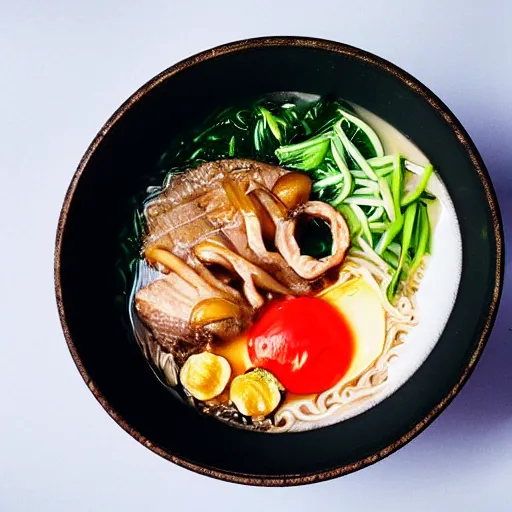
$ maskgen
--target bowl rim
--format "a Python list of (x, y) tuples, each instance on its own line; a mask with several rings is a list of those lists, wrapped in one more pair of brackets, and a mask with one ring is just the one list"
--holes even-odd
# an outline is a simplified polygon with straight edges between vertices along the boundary
[[(57, 306), (62, 329), (71, 356), (81, 376), (97, 400), (116, 423), (141, 444), (155, 453), (179, 466), (206, 476), (234, 483), (254, 486), (277, 487), (302, 485), (328, 480), (351, 473), (380, 461), (402, 447), (426, 429), (452, 401), (469, 379), (486, 345), (494, 324), (502, 292), (504, 275), (504, 234), (499, 206), (491, 179), (477, 148), (460, 122), (443, 102), (428, 88), (407, 72), (383, 58), (361, 49), (344, 43), (319, 38), (296, 36), (268, 36), (245, 39), (219, 45), (186, 58), (162, 71), (136, 90), (109, 118), (94, 138), (80, 161), (65, 195), (57, 227), (54, 257), (54, 282)], [(175, 455), (150, 441), (126, 421), (111, 405), (90, 377), (79, 356), (70, 332), (64, 308), (60, 275), (62, 241), (69, 211), (77, 185), (92, 155), (110, 130), (135, 103), (159, 84), (185, 69), (220, 56), (256, 48), (285, 46), (303, 47), (347, 55), (374, 66), (392, 75), (427, 101), (452, 129), (471, 161), (472, 167), (479, 177), (485, 192), (492, 218), (494, 240), (496, 245), (496, 267), (492, 297), (485, 324), (475, 348), (457, 383), (443, 399), (419, 422), (396, 441), (375, 453), (352, 463), (329, 470), (306, 474), (271, 476), (236, 473), (216, 468), (202, 466)]]

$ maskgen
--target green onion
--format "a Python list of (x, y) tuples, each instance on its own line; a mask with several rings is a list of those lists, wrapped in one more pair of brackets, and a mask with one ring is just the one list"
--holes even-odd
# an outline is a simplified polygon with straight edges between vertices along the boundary
[(199, 141), (206, 135), (217, 128), (218, 128), (219, 125), (218, 124), (214, 124), (196, 136), (193, 140), (194, 144), (195, 143)]
[(383, 201), (372, 196), (353, 196), (345, 198), (344, 202), (350, 204), (356, 204), (362, 206), (383, 206)]
[(391, 223), (386, 231), (382, 235), (375, 249), (378, 255), (382, 255), (402, 229), (404, 222), (404, 217), (405, 216), (401, 215)]
[(313, 191), (318, 191), (322, 189), (330, 186), (335, 185), (343, 181), (344, 180), (344, 176), (340, 173), (338, 173), (338, 174), (326, 177), (314, 183), (312, 187)]
[(261, 119), (256, 122), (256, 124), (254, 130), (254, 142), (255, 150), (259, 152), (261, 148), (260, 141), (260, 134), (262, 123)]
[(346, 164), (343, 154), (343, 148), (339, 140), (334, 137), (331, 141), (331, 150), (335, 161), (340, 171), (343, 176), (343, 186), (334, 200), (332, 204), (335, 206), (339, 204), (345, 200), (350, 193), (353, 185), (352, 176)]
[(370, 222), (374, 222), (382, 218), (384, 214), (384, 210), (385, 211), (383, 207), (379, 206), (380, 207), (375, 207), (375, 211), (370, 214), (369, 213), (368, 220)]
[(301, 123), (305, 130), (306, 135), (310, 135), (312, 133), (312, 129), (309, 126), (306, 121), (302, 120)]
[(277, 140), (282, 144), (282, 136), (278, 125), (273, 115), (265, 108), (260, 106), (259, 109), (262, 114), (264, 119), (268, 124), (272, 133)]
[(368, 178), (374, 181), (377, 181), (377, 177), (372, 169), (356, 147), (348, 138), (341, 126), (341, 122), (339, 122), (334, 125), (334, 131), (339, 137), (343, 145), (346, 150), (354, 160), (360, 167), (362, 171), (364, 171)]
[(388, 225), (387, 223), (381, 222), (370, 222), (369, 225), (370, 230), (374, 233), (382, 233), (387, 230)]
[[(375, 169), (374, 171), (377, 178), (383, 177), (387, 176), (392, 173), (393, 169), (393, 165), (391, 165), (381, 169)], [(352, 168), (350, 171), (354, 178), (368, 179), (367, 174), (364, 172), (360, 170), (356, 169), (352, 170)]]
[(365, 179), (355, 178), (354, 182), (355, 184), (363, 187), (372, 189), (374, 192), (378, 192), (379, 188), (378, 184), (371, 180)]
[(385, 155), (387, 156), (375, 157), (367, 160), (368, 164), (375, 170), (390, 168), (392, 168), (394, 164), (394, 155)]
[(351, 175), (355, 178), (360, 179), (368, 179), (366, 174), (363, 171), (359, 170), (350, 170)]
[(425, 251), (427, 254), (431, 254), (432, 246), (431, 248), (432, 240), (432, 235), (429, 217), (428, 214), (428, 208), (426, 205), (422, 205), (425, 209), (425, 213), (427, 221), (426, 226), (428, 230), (427, 244), (426, 245)]
[(234, 156), (235, 152), (235, 136), (233, 135), (230, 140), (229, 145), (229, 155), (230, 157)]
[(355, 190), (354, 189), (353, 195), (373, 195), (375, 194), (375, 190), (374, 188), (366, 187), (362, 187)]
[(366, 239), (366, 240), (371, 247), (373, 247), (372, 233), (371, 233), (367, 218), (363, 210), (356, 204), (350, 204), (350, 208), (352, 209), (358, 220), (360, 224), (361, 228), (362, 234)]
[(401, 200), (403, 189), (403, 181), (402, 158), (399, 154), (398, 156), (397, 154), (395, 164), (391, 178), (391, 191), (393, 199), (393, 203), (395, 215), (395, 219), (401, 216)]
[(386, 178), (379, 178), (378, 183), (383, 201), (383, 205), (388, 217), (390, 221), (395, 221), (395, 211), (393, 203), (393, 196), (392, 196), (388, 181)]
[(350, 235), (352, 241), (357, 240), (358, 237), (362, 230), (362, 228), (358, 218), (353, 209), (349, 205), (340, 204), (336, 208), (344, 217), (349, 229)]
[(340, 171), (344, 170), (348, 171), (348, 167), (347, 162), (345, 156), (345, 150), (341, 141), (338, 136), (331, 139), (331, 151), (334, 159)]
[(409, 247), (418, 205), (414, 203), (407, 207), (404, 216), (404, 222), (402, 238), (402, 248), (398, 266), (388, 287), (387, 294), (389, 300), (391, 301), (394, 297), (396, 293), (400, 276), (405, 262), (407, 252)]
[(422, 225), (422, 220), (420, 212), (417, 213), (416, 219), (410, 246), (409, 250), (411, 251), (414, 256), (416, 254), (419, 243), (420, 234)]
[(393, 171), (393, 166), (388, 166), (388, 167), (381, 169), (379, 169), (375, 170), (375, 174), (380, 178), (381, 177), (385, 177), (392, 173)]
[(200, 147), (192, 154), (190, 158), (191, 160), (197, 158), (198, 155), (203, 152), (204, 147)]
[(404, 163), (404, 167), (409, 171), (415, 174), (422, 175), (424, 171), (425, 168), (422, 166), (409, 161), (410, 160), (405, 160)]
[(423, 258), (427, 251), (427, 246), (430, 235), (430, 227), (427, 209), (427, 207), (420, 204), (419, 207), (418, 221), (416, 224), (415, 231), (419, 232), (417, 245), (414, 257), (409, 270), (409, 274), (412, 275), (416, 272)]
[(348, 121), (355, 125), (364, 132), (367, 137), (372, 145), (375, 153), (377, 157), (382, 157), (384, 154), (384, 150), (381, 142), (379, 138), (372, 128), (361, 119), (353, 115), (341, 107), (339, 107), (338, 110)]
[(433, 172), (433, 166), (430, 164), (425, 167), (425, 168), (422, 176), (420, 182), (414, 191), (411, 191), (404, 196), (401, 201), (401, 206), (404, 207), (417, 200), (421, 196), (424, 191)]
[(390, 244), (387, 250), (399, 257), (402, 249), (400, 244), (394, 242)]
[(394, 254), (394, 253), (387, 251), (385, 251), (382, 256), (382, 257), (395, 271), (398, 267), (399, 263), (399, 257)]

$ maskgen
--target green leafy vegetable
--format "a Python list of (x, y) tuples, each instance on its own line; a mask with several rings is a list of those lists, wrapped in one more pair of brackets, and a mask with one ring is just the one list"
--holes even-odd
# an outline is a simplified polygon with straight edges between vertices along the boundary
[[(175, 139), (159, 160), (159, 176), (172, 174), (205, 162), (225, 158), (249, 158), (276, 164), (308, 173), (313, 182), (312, 193), (315, 198), (329, 203), (343, 215), (349, 228), (352, 244), (362, 250), (371, 260), (388, 269), (391, 279), (387, 292), (390, 300), (394, 299), (402, 282), (417, 271), (425, 255), (429, 253), (431, 240), (429, 205), (437, 199), (427, 188), (434, 169), (430, 164), (424, 167), (408, 160), (398, 154), (386, 154), (382, 143), (374, 129), (359, 116), (350, 104), (331, 98), (324, 98), (314, 101), (291, 99), (280, 101), (267, 97), (248, 105), (232, 106), (213, 113), (198, 130), (186, 133), (182, 139)], [(301, 241), (301, 250), (315, 257), (328, 255), (331, 245), (325, 224), (316, 222), (308, 226), (310, 235)], [(121, 267), (126, 270), (123, 282), (133, 260), (137, 259), (142, 218), (136, 221), (138, 232), (132, 226), (123, 234), (126, 245)]]
[(279, 147), (275, 153), (282, 165), (286, 165), (301, 170), (311, 170), (321, 165), (325, 157), (330, 145), (330, 135), (324, 134), (293, 145)]

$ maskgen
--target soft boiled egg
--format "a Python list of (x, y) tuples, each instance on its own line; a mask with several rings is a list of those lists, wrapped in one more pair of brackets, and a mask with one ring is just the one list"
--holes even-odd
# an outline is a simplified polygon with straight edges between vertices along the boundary
[[(336, 384), (348, 382), (364, 372), (383, 351), (385, 336), (385, 313), (378, 294), (364, 278), (357, 277), (341, 283), (336, 283), (319, 293), (317, 297), (287, 298), (271, 302), (252, 328), (247, 332), (228, 342), (217, 344), (211, 349), (214, 353), (227, 359), (232, 369), (232, 376), (242, 375), (251, 368), (262, 367), (272, 372), (293, 395), (302, 395), (321, 392)], [(340, 314), (336, 319), (335, 310)]]
[(356, 277), (342, 283), (336, 283), (323, 291), (317, 296), (333, 305), (345, 318), (353, 334), (354, 342), (354, 353), (351, 365), (347, 372), (342, 379), (342, 382), (348, 382), (365, 371), (383, 352), (386, 332), (385, 317), (385, 312), (378, 294), (364, 278)]

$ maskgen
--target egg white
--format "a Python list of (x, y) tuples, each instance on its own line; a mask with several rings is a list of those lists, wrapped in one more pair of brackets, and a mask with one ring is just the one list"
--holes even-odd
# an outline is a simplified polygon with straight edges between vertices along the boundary
[(352, 363), (341, 382), (349, 382), (366, 370), (379, 356), (383, 352), (386, 332), (385, 312), (379, 296), (363, 277), (357, 277), (341, 284), (335, 284), (321, 293), (319, 297), (333, 305), (344, 317), (352, 332), (355, 346), (355, 350)]

